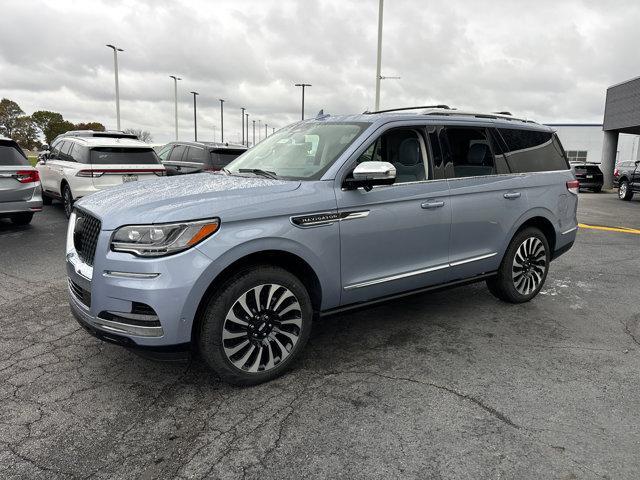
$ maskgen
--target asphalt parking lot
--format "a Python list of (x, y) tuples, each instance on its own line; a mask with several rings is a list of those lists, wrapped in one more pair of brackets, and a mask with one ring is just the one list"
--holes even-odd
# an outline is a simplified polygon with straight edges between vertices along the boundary
[[(5, 478), (363, 478), (559, 478), (638, 478), (640, 470), (640, 260), (640, 234), (581, 229), (575, 248), (552, 264), (545, 290), (528, 305), (508, 305), (495, 300), (482, 284), (417, 296), (357, 312), (331, 317), (317, 323), (301, 363), (285, 377), (257, 387), (239, 388), (220, 383), (197, 362), (155, 363), (93, 338), (83, 332), (68, 312), (63, 262), (66, 223), (60, 207), (52, 206), (36, 217), (31, 226), (18, 228), (0, 219), (0, 477)], [(581, 194), (579, 220), (586, 224), (640, 228), (640, 201), (621, 202), (612, 194)]]

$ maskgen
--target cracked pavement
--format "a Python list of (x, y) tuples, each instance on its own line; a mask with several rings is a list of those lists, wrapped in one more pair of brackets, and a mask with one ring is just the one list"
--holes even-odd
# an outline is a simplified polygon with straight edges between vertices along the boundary
[[(16, 227), (0, 219), (0, 477), (5, 479), (272, 478), (394, 478), (447, 479), (470, 478), (566, 479), (585, 478), (637, 478), (640, 470), (640, 316), (638, 296), (640, 289), (640, 235), (581, 230), (573, 250), (553, 263), (543, 292), (527, 305), (508, 305), (495, 300), (482, 284), (415, 296), (367, 309), (327, 318), (317, 323), (300, 363), (286, 376), (255, 388), (237, 388), (222, 383), (198, 361), (161, 363), (143, 359), (119, 347), (103, 343), (83, 332), (68, 311), (63, 260), (66, 222), (58, 205), (46, 208), (29, 227)], [(640, 201), (620, 202), (611, 194), (581, 194), (580, 222), (640, 227)]]

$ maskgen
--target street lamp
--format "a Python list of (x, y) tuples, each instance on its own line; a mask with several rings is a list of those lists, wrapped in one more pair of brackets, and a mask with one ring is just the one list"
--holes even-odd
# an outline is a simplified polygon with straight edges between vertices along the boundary
[(224, 127), (223, 112), (224, 114), (223, 105), (225, 101), (226, 100), (220, 99), (219, 99), (221, 108), (221, 143), (224, 143)]
[(310, 87), (313, 85), (309, 84), (303, 83), (298, 83), (294, 85), (298, 87), (302, 87), (302, 120), (304, 120), (304, 113), (305, 95), (305, 89), (306, 87)]
[(189, 92), (193, 94), (194, 114), (194, 141), (198, 142), (197, 141), (197, 107), (196, 96), (200, 94), (199, 93), (194, 91)]
[(249, 114), (247, 113), (245, 114), (246, 120), (246, 138), (247, 136), (246, 142), (246, 146), (249, 147)]
[(178, 138), (178, 109), (177, 86), (177, 81), (182, 80), (181, 78), (174, 75), (170, 75), (169, 78), (172, 78), (174, 81), (174, 105), (175, 127), (175, 139), (177, 142)]
[(255, 125), (256, 121), (254, 120), (252, 120), (253, 124), (253, 144), (255, 147)]
[(118, 67), (117, 52), (122, 52), (124, 50), (108, 43), (106, 46), (112, 49), (114, 54), (114, 60), (115, 82), (116, 104), (117, 130), (121, 130), (120, 113), (119, 85), (118, 72)]
[(265, 138), (269, 137), (268, 136), (268, 124), (265, 123)]
[(381, 64), (382, 37), (383, 15), (383, 6), (384, 0), (379, 0), (378, 32), (377, 47), (377, 55), (376, 76), (375, 107), (375, 111), (379, 111), (380, 97)]
[(272, 134), (275, 133), (275, 127), (272, 127)]
[(258, 123), (258, 139), (259, 143), (261, 139), (260, 134), (261, 136), (261, 130), (262, 124), (261, 126), (261, 121), (259, 118)]
[(245, 129), (244, 130), (245, 122), (245, 112), (246, 108), (245, 107), (241, 107), (241, 116), (242, 136), (242, 145), (245, 145), (245, 139), (244, 135)]

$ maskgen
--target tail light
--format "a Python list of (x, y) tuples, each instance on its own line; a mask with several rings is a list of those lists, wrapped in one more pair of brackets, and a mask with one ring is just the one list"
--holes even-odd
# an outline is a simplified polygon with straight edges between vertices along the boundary
[(566, 187), (569, 192), (576, 195), (579, 193), (579, 181), (577, 180), (566, 181)]
[(160, 169), (162, 170), (154, 170), (153, 173), (157, 176), (166, 176), (166, 170), (164, 169)]
[(98, 177), (102, 176), (104, 173), (104, 171), (94, 170), (81, 170), (76, 173), (77, 178), (78, 177), (90, 177), (88, 178)]
[(40, 181), (38, 170), (28, 170), (26, 171), (17, 171), (15, 175), (12, 176), (21, 183), (32, 183)]
[(619, 178), (619, 172), (618, 168), (615, 168), (614, 171), (613, 176), (617, 178), (618, 176)]

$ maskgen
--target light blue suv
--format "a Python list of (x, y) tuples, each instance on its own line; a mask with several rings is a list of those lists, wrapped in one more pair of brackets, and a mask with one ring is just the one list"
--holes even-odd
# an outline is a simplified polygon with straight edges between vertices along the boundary
[(548, 127), (506, 115), (466, 113), (451, 109), (421, 107), (405, 111), (388, 111), (349, 116), (322, 115), (281, 129), (230, 163), (224, 171), (130, 183), (80, 199), (70, 220), (66, 252), (71, 310), (82, 325), (100, 339), (151, 353), (194, 350), (226, 381), (245, 385), (266, 381), (284, 372), (299, 356), (309, 336), (313, 320), (324, 315), (418, 292), (483, 280), (495, 296), (507, 302), (525, 302), (534, 298), (543, 286), (551, 260), (570, 249), (576, 237), (577, 184), (557, 136)]

